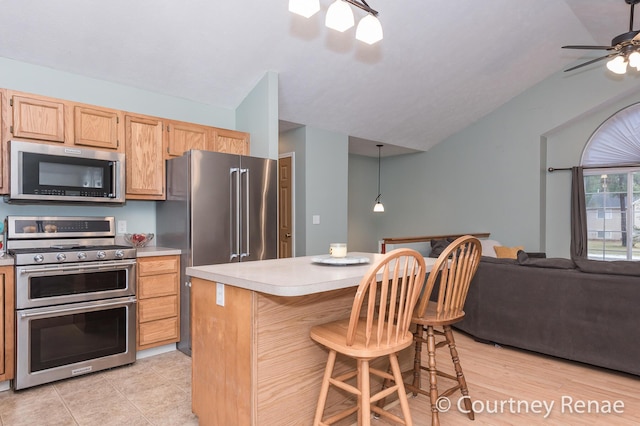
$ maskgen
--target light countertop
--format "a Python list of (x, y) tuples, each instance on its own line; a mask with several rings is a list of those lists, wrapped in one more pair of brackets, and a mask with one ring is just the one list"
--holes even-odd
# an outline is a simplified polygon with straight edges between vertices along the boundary
[(13, 266), (14, 264), (14, 257), (8, 254), (3, 252), (0, 256), (0, 266)]
[(138, 258), (155, 256), (159, 256), (180, 255), (182, 250), (179, 249), (151, 246), (146, 247), (138, 248), (136, 252)]
[[(382, 254), (372, 253), (352, 252), (348, 256), (369, 258), (370, 263), (341, 266), (319, 264), (312, 262), (314, 256), (231, 263), (186, 268), (186, 274), (193, 277), (277, 296), (301, 296), (356, 286), (374, 262), (382, 258)], [(430, 258), (425, 258), (429, 270), (437, 259)]]

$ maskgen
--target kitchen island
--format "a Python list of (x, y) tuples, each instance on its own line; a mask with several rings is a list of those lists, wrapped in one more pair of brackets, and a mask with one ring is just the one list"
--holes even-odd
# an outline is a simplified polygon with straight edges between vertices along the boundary
[[(187, 268), (187, 275), (191, 276), (192, 326), (192, 408), (202, 425), (303, 425), (312, 423), (328, 351), (310, 339), (308, 330), (315, 325), (348, 317), (357, 286), (373, 262), (381, 258), (381, 254), (365, 253), (348, 253), (354, 257), (367, 257), (371, 263), (345, 266), (336, 266), (313, 263), (313, 256), (216, 265)], [(338, 406), (344, 399), (336, 392), (331, 393), (326, 407)], [(344, 360), (338, 356), (336, 371), (347, 369)], [(412, 348), (400, 358), (403, 364), (410, 362)], [(426, 259), (429, 269), (436, 259)]]

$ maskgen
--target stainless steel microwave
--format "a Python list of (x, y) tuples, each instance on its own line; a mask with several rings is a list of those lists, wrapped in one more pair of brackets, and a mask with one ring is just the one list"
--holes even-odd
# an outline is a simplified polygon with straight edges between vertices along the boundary
[(9, 144), (10, 158), (10, 193), (7, 202), (56, 202), (125, 203), (125, 156), (121, 153), (73, 147), (17, 141), (11, 140)]

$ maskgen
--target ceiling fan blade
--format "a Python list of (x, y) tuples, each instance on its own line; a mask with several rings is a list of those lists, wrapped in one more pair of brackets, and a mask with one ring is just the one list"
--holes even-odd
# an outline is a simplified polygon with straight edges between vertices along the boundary
[(564, 71), (564, 72), (568, 72), (591, 64), (596, 62), (610, 58), (618, 55), (618, 52), (607, 55), (594, 59), (591, 60), (578, 65), (565, 70)]
[(569, 45), (567, 46), (562, 46), (562, 48), (573, 49), (580, 49), (599, 50), (611, 50), (615, 48), (612, 46), (599, 46), (579, 45)]

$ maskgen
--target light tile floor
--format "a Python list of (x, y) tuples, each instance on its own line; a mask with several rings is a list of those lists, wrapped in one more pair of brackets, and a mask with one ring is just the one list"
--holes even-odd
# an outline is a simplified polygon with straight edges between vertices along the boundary
[(119, 425), (198, 425), (197, 417), (191, 413), (191, 358), (178, 351), (173, 351), (136, 361), (134, 364), (75, 378), (14, 392), (13, 390), (0, 392), (0, 424), (4, 426), (43, 425), (98, 425), (102, 426)]

